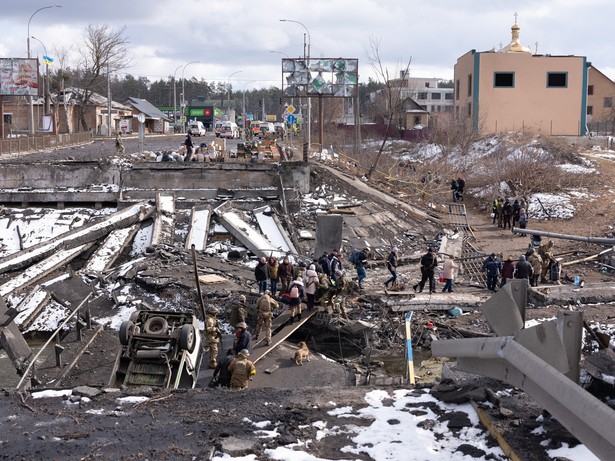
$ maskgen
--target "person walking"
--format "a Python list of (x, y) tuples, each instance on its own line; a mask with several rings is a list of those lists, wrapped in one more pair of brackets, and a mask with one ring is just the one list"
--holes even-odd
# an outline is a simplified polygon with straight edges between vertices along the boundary
[(520, 203), (518, 199), (515, 199), (512, 206), (512, 227), (516, 227), (520, 219), (520, 212), (521, 208)]
[(246, 296), (242, 294), (238, 297), (237, 301), (233, 302), (230, 309), (229, 318), (229, 322), (232, 327), (234, 327), (241, 322), (245, 322), (247, 319), (247, 315)]
[(538, 286), (538, 282), (541, 274), (542, 266), (542, 259), (540, 255), (533, 249), (535, 248), (531, 248), (528, 250), (529, 254), (526, 258), (529, 264), (530, 263), (532, 267), (532, 274), (530, 278), (530, 286), (534, 287)]
[(540, 282), (543, 283), (549, 282), (546, 278), (549, 271), (551, 265), (555, 260), (553, 253), (554, 242), (550, 239), (547, 243), (539, 246), (538, 253), (542, 259), (542, 267), (540, 275)]
[(385, 290), (390, 285), (395, 285), (397, 278), (397, 270), (398, 248), (394, 246), (387, 257), (386, 266), (391, 275), (391, 277), (384, 282)]
[(431, 247), (429, 247), (427, 252), (421, 257), (420, 262), (421, 279), (419, 283), (413, 286), (414, 291), (417, 291), (422, 292), (424, 287), (427, 282), (429, 282), (429, 289), (430, 293), (435, 293), (435, 269), (438, 264), (438, 260)]
[(509, 256), (502, 266), (501, 271), (501, 280), (500, 287), (503, 287), (506, 283), (506, 281), (514, 278), (515, 264), (513, 256)]
[(320, 266), (323, 273), (329, 277), (331, 272), (329, 254), (325, 251), (324, 251), (322, 256), (318, 259), (318, 263)]
[(184, 145), (186, 150), (186, 155), (185, 153), (184, 161), (186, 162), (190, 160), (193, 152), (194, 146), (192, 138), (192, 131), (188, 130), (186, 137), (184, 141)]
[(265, 257), (261, 257), (257, 265), (254, 270), (255, 280), (257, 281), (258, 285), (259, 294), (263, 294), (267, 288), (268, 276), (268, 272), (267, 261)]
[(307, 310), (310, 311), (314, 308), (315, 304), (316, 294), (318, 288), (320, 284), (318, 274), (316, 270), (316, 266), (312, 263), (306, 271), (305, 288), (306, 302), (307, 306)]
[(220, 311), (215, 307), (211, 307), (207, 309), (205, 323), (205, 341), (209, 348), (209, 368), (216, 369), (218, 354), (218, 346), (220, 335), (220, 330), (217, 324), (216, 316)]
[(449, 258), (444, 261), (443, 265), (442, 274), (445, 281), (445, 284), (441, 292), (454, 292), (453, 287), (457, 269), (460, 267), (454, 260), (454, 256), (450, 256)]
[(366, 270), (365, 266), (368, 260), (369, 250), (367, 247), (362, 250), (358, 251), (355, 262), (354, 262), (357, 275), (357, 280), (359, 288), (363, 290), (363, 282), (366, 277)]
[(246, 349), (242, 349), (231, 362), (228, 367), (228, 369), (231, 375), (230, 384), (231, 389), (244, 389), (248, 388), (248, 382), (256, 374), (256, 369), (252, 361), (249, 360), (250, 352)]
[(330, 256), (330, 277), (333, 286), (337, 283), (338, 276), (338, 272), (343, 273), (342, 265), (337, 250), (333, 250)]
[(267, 275), (269, 280), (270, 286), (270, 291), (273, 297), (277, 292), (277, 288), (279, 280), (279, 265), (277, 260), (274, 256), (270, 256), (267, 267)]
[(289, 324), (293, 325), (295, 318), (301, 321), (301, 303), (304, 296), (304, 286), (303, 282), (302, 277), (298, 277), (297, 279), (292, 282), (289, 288), (290, 300), (289, 304), (290, 316)]
[(257, 319), (257, 326), (254, 338), (257, 341), (263, 328), (265, 329), (265, 337), (267, 346), (271, 345), (272, 330), (271, 328), (274, 309), (278, 307), (278, 303), (273, 299), (271, 297), (271, 292), (267, 289), (264, 294), (256, 301)]
[(124, 147), (120, 131), (116, 131), (116, 137), (115, 141), (116, 145), (116, 153), (117, 155), (121, 155), (125, 154), (125, 147)]
[(526, 256), (522, 254), (519, 257), (519, 259), (516, 265), (514, 276), (515, 279), (526, 279), (529, 283), (532, 277), (533, 273), (533, 268), (531, 264), (526, 260)]
[(289, 286), (293, 279), (293, 274), (294, 270), (293, 266), (288, 257), (285, 257), (280, 265), (279, 263), (278, 273), (280, 285), (280, 295), (288, 293)]
[[(519, 227), (522, 229), (526, 229), (527, 227), (528, 220), (528, 216), (525, 208), (521, 207), (519, 211)], [(523, 233), (519, 236), (525, 237), (526, 235), (527, 234)]]
[(453, 202), (457, 202), (458, 187), (458, 183), (456, 179), (452, 178), (451, 181), (450, 186), (452, 194), (452, 200)]
[(496, 292), (497, 281), (500, 274), (501, 268), (501, 264), (495, 253), (491, 253), (491, 254), (483, 263), (481, 270), (481, 272), (486, 272), (487, 282), (487, 289), (490, 291)]
[(503, 218), (503, 228), (506, 229), (507, 225), (509, 229), (511, 229), (512, 225), (511, 226), (511, 221), (513, 213), (513, 209), (511, 204), (507, 198), (504, 202), (502, 210)]
[(252, 353), (253, 348), (251, 335), (245, 322), (240, 322), (236, 327), (236, 335), (233, 348), (236, 354), (245, 349)]

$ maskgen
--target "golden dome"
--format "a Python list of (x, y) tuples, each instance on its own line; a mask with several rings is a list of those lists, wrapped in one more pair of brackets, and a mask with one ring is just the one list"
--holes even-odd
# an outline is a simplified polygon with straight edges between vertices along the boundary
[(526, 47), (521, 44), (519, 38), (519, 32), (520, 28), (517, 23), (517, 13), (515, 13), (515, 22), (511, 28), (512, 39), (509, 45), (503, 47), (501, 51), (506, 52), (523, 52), (530, 53), (531, 51), (529, 47)]

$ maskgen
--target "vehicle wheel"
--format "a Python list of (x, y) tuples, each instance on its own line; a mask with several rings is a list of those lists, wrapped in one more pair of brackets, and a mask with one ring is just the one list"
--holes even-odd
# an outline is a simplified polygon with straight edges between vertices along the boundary
[(186, 324), (181, 327), (179, 335), (179, 350), (186, 350), (192, 352), (194, 349), (196, 342), (195, 330), (193, 326), (194, 325)]
[(130, 336), (134, 333), (135, 325), (132, 321), (128, 320), (127, 321), (123, 321), (121, 325), (118, 333), (120, 344), (124, 346), (128, 344)]
[(162, 334), (167, 332), (168, 328), (168, 324), (167, 320), (162, 317), (152, 317), (146, 321), (143, 328), (145, 333), (152, 334)]

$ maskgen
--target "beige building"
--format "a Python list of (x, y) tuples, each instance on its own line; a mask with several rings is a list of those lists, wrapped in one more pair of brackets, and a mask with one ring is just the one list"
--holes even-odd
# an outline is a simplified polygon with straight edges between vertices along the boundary
[(516, 22), (512, 27), (512, 39), (510, 44), (500, 49), (483, 52), (472, 50), (459, 58), (454, 68), (455, 96), (455, 116), (457, 120), (465, 120), (475, 133), (485, 134), (506, 131), (527, 131), (552, 135), (584, 135), (586, 131), (587, 113), (588, 64), (584, 56), (556, 56), (532, 54), (531, 50), (519, 42), (519, 27)]
[(587, 97), (587, 119), (588, 125), (598, 122), (613, 122), (615, 119), (615, 83), (605, 75), (593, 66), (589, 66), (589, 71)]

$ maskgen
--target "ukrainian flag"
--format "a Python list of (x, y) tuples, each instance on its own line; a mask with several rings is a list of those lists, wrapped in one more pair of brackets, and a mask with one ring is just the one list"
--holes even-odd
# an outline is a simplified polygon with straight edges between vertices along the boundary
[(54, 61), (55, 60), (51, 57), (44, 55), (43, 56), (43, 62), (47, 65), (52, 65)]

